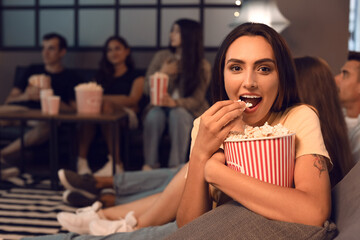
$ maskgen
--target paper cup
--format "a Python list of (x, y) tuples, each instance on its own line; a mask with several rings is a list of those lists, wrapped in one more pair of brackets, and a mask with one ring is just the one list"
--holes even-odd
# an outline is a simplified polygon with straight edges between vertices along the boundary
[(60, 103), (60, 97), (58, 96), (50, 96), (46, 97), (46, 98), (48, 106), (48, 114), (51, 115), (57, 115), (59, 113)]
[(150, 77), (150, 96), (151, 104), (155, 105), (159, 105), (163, 96), (167, 93), (168, 87), (168, 83), (169, 79), (167, 75), (162, 73), (158, 73), (159, 72), (156, 73)]
[(102, 89), (75, 89), (76, 94), (76, 98), (77, 112), (81, 114), (98, 114), (102, 111), (101, 110), (103, 91)]
[(40, 99), (41, 109), (42, 113), (48, 113), (48, 106), (47, 97), (52, 96), (53, 94), (53, 90), (51, 89), (41, 89), (40, 92)]
[(224, 143), (224, 147), (225, 157), (228, 167), (247, 175), (268, 183), (274, 184), (285, 187), (292, 187), (294, 174), (295, 150), (295, 133), (290, 134), (278, 137), (271, 137), (255, 139), (227, 140)]

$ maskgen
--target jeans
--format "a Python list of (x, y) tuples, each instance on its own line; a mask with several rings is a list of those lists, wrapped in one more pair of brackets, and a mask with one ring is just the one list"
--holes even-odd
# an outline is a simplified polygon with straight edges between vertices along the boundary
[(168, 127), (171, 143), (170, 155), (168, 165), (170, 167), (175, 167), (187, 161), (188, 155), (187, 157), (190, 140), (190, 135), (194, 118), (187, 110), (181, 107), (170, 108), (164, 107), (153, 107), (146, 116), (144, 122), (144, 152), (145, 164), (155, 168), (159, 166), (159, 145), (167, 124)]
[(50, 235), (32, 238), (23, 238), (23, 240), (29, 240), (27, 239), (38, 240), (95, 240), (119, 240), (117, 239), (124, 240), (158, 240), (163, 239), (175, 232), (178, 228), (176, 222), (172, 222), (161, 226), (148, 227), (137, 230), (133, 232), (125, 233), (116, 233), (106, 236), (79, 235), (74, 233), (62, 234)]
[(150, 171), (139, 171), (127, 172), (119, 173), (114, 176), (114, 186), (116, 193), (116, 197), (115, 204), (117, 205), (126, 203), (146, 197), (163, 191), (168, 184), (171, 180), (181, 168), (184, 165), (180, 165), (179, 167), (173, 169), (165, 168), (157, 169)]

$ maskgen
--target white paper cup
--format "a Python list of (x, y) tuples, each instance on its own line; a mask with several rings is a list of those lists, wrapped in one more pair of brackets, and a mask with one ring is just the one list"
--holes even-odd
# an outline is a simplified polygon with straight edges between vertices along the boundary
[(224, 147), (225, 157), (228, 167), (247, 175), (265, 182), (285, 187), (292, 187), (294, 174), (295, 150), (295, 133), (277, 137), (270, 137), (255, 139), (227, 140), (224, 143)]
[(58, 96), (50, 96), (46, 97), (46, 98), (48, 106), (48, 114), (51, 115), (57, 115), (59, 113), (60, 103), (60, 97)]
[(157, 72), (151, 76), (150, 77), (150, 96), (151, 104), (155, 105), (159, 105), (162, 99), (167, 92), (168, 88), (168, 83), (169, 79), (167, 75), (162, 73)]
[(103, 91), (102, 89), (79, 89), (75, 88), (76, 96), (77, 112), (81, 114), (98, 114), (102, 111), (101, 110)]
[(41, 109), (42, 113), (48, 113), (48, 106), (47, 97), (52, 96), (53, 94), (53, 90), (51, 89), (41, 89), (40, 92), (40, 97)]

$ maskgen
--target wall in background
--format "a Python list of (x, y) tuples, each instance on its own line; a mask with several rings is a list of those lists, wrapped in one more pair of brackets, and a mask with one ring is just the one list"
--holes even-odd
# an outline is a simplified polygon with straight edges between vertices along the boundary
[[(337, 73), (346, 59), (348, 39), (349, 0), (337, 1), (339, 0), (320, 0), (316, 1), (308, 0), (296, 1), (278, 0), (278, 5), (283, 15), (290, 20), (291, 24), (288, 28), (283, 31), (282, 35), (286, 40), (295, 57), (300, 56), (308, 55), (321, 57), (328, 61), (334, 73)], [(6, 50), (0, 51), (0, 102), (3, 102), (11, 88), (14, 75), (14, 70), (17, 65), (27, 65), (41, 62), (41, 58), (38, 50), (33, 50), (29, 49), (24, 51), (12, 50)], [(232, 21), (234, 9), (230, 8), (212, 7), (204, 11), (203, 17), (204, 25), (209, 26), (204, 30), (205, 42), (208, 47), (216, 47), (231, 29), (227, 26)], [(70, 50), (65, 59), (65, 65), (69, 67), (90, 68), (96, 68), (100, 57), (100, 51), (95, 49), (90, 50)], [(146, 68), (157, 48), (147, 49), (138, 47), (134, 49), (133, 53), (136, 64), (139, 68)], [(126, 24), (131, 31), (127, 32), (134, 38), (144, 38), (143, 33), (144, 32), (141, 28), (131, 27), (134, 23), (130, 21)], [(208, 48), (206, 54), (206, 58), (212, 63), (216, 53), (213, 48)], [(176, 9), (176, 18), (189, 16), (186, 9)], [(169, 28), (172, 22), (164, 22), (164, 30)], [(234, 1), (224, 0), (227, 4)], [(164, 33), (165, 39), (168, 33)], [(162, 39), (163, 34), (158, 37)], [(207, 0), (210, 4), (212, 0)], [(161, 42), (166, 40), (158, 40)]]

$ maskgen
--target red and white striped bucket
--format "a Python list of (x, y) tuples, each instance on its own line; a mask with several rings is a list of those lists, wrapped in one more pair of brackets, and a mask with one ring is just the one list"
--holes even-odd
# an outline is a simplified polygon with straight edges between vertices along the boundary
[(247, 175), (268, 183), (270, 183), (285, 187), (292, 187), (294, 174), (295, 152), (295, 133), (274, 137), (268, 137), (256, 139), (225, 140), (224, 147), (225, 156), (228, 167)]
[(168, 88), (168, 83), (169, 79), (167, 75), (166, 74), (156, 73), (150, 77), (150, 94), (151, 104), (155, 105), (159, 105), (161, 101), (161, 100), (166, 93)]

